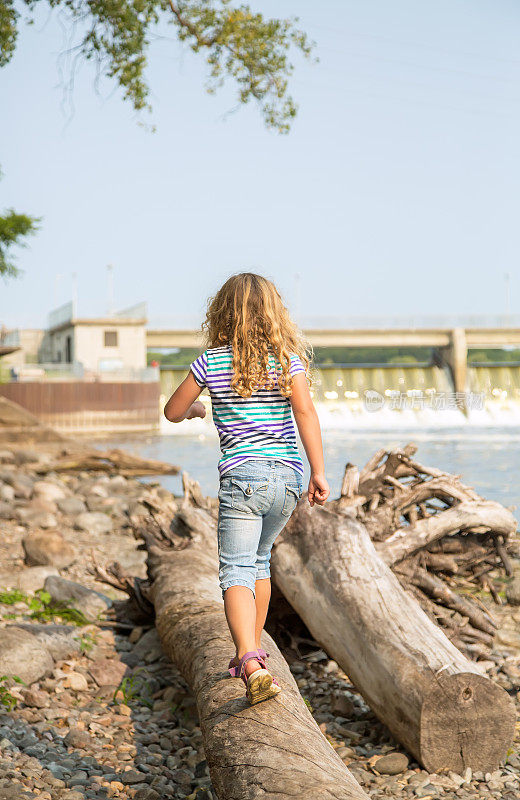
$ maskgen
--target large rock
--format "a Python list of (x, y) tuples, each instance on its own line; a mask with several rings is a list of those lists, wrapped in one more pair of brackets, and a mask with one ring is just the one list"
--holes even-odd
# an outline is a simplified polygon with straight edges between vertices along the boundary
[(29, 632), (41, 643), (56, 661), (65, 660), (78, 654), (81, 649), (80, 639), (81, 633), (76, 626), (70, 625), (48, 624), (28, 624), (20, 623), (15, 627)]
[(113, 522), (107, 514), (100, 512), (85, 512), (78, 516), (75, 522), (75, 526), (80, 529), (96, 535), (112, 532)]
[(73, 516), (80, 514), (87, 511), (86, 504), (80, 497), (70, 496), (57, 501), (58, 507), (62, 513)]
[(96, 620), (112, 605), (112, 601), (109, 597), (88, 588), (78, 583), (56, 576), (51, 576), (46, 579), (44, 586), (45, 591), (51, 595), (51, 600), (54, 605), (59, 605), (72, 606), (78, 609), (90, 620)]
[(66, 491), (60, 486), (58, 484), (43, 480), (41, 481), (36, 481), (33, 486), (33, 490), (36, 495), (44, 498), (47, 500), (56, 501), (66, 497)]
[(108, 490), (106, 485), (107, 481), (100, 482), (92, 484), (89, 489), (89, 494), (98, 496), (99, 497), (104, 498), (108, 497)]
[(26, 688), (22, 692), (25, 705), (34, 708), (47, 708), (50, 704), (50, 697), (48, 693), (37, 689)]
[(15, 498), (15, 493), (14, 489), (11, 485), (2, 482), (0, 485), (0, 500), (11, 503)]
[(100, 512), (111, 515), (122, 514), (128, 507), (128, 503), (124, 498), (111, 496), (105, 498), (92, 495), (86, 498), (87, 505), (90, 512)]
[(12, 486), (17, 497), (28, 499), (32, 496), (34, 480), (28, 476), (12, 471), (4, 469), (0, 471), (0, 480)]
[(5, 787), (0, 787), (0, 800), (32, 800), (35, 796), (32, 792), (28, 791), (22, 791), (20, 784), (15, 784)]
[(25, 684), (30, 684), (42, 677), (53, 669), (54, 663), (50, 653), (44, 645), (32, 633), (19, 627), (11, 625), (0, 630), (0, 675), (5, 675), (11, 677), (18, 676)]
[(16, 518), (16, 511), (14, 506), (11, 502), (7, 502), (0, 500), (0, 519), (9, 520)]
[(92, 737), (84, 730), (72, 726), (64, 738), (63, 741), (67, 747), (82, 749), (88, 748), (93, 742)]
[(76, 556), (74, 548), (56, 531), (38, 531), (29, 533), (22, 538), (22, 544), (25, 554), (25, 563), (30, 566), (48, 565), (60, 568), (68, 566), (75, 560)]
[(349, 718), (353, 716), (355, 708), (353, 701), (343, 692), (338, 691), (333, 694), (331, 702), (331, 710), (334, 715)]
[(13, 586), (28, 594), (33, 594), (38, 590), (43, 588), (46, 579), (51, 575), (58, 575), (57, 567), (49, 566), (35, 566), (28, 568), (14, 576), (14, 581)]
[(374, 769), (381, 774), (394, 775), (404, 772), (408, 767), (409, 759), (404, 753), (396, 752), (392, 752), (378, 758), (373, 765)]
[(99, 687), (110, 686), (119, 686), (128, 669), (126, 664), (114, 659), (97, 659), (90, 664), (89, 668), (89, 672), (91, 676), (95, 681)]
[(506, 597), (509, 604), (516, 606), (520, 606), (520, 575), (517, 575), (508, 585), (506, 589)]
[(45, 529), (55, 528), (57, 525), (57, 521), (55, 516), (51, 512), (32, 507), (28, 507), (26, 508), (19, 508), (17, 511), (17, 516), (23, 525)]
[(135, 646), (133, 647), (132, 654), (137, 657), (138, 661), (143, 661), (148, 664), (156, 661), (164, 655), (164, 653), (158, 633), (155, 627), (154, 627), (142, 635)]
[(73, 671), (69, 673), (68, 672), (63, 682), (63, 686), (70, 689), (74, 691), (88, 691), (88, 684), (87, 680), (83, 674)]
[(27, 449), (16, 449), (14, 452), (15, 461), (17, 465), (30, 464), (35, 464), (40, 463), (41, 457), (38, 451)]
[(116, 475), (109, 478), (107, 482), (107, 487), (109, 491), (114, 491), (116, 492), (120, 491), (124, 492), (128, 489), (129, 483), (128, 479), (121, 475)]

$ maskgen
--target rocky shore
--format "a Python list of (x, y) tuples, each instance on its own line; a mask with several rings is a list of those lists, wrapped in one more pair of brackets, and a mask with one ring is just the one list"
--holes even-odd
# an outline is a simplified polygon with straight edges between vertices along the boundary
[[(97, 580), (91, 569), (94, 559), (103, 566), (117, 560), (129, 574), (146, 577), (145, 555), (134, 535), (129, 516), (146, 512), (142, 504), (149, 490), (148, 484), (134, 478), (90, 472), (38, 474), (38, 466), (49, 457), (44, 451), (4, 447), (0, 453), (0, 789), (0, 800), (40, 797), (44, 800), (81, 800), (85, 798), (186, 798), (202, 800), (216, 797), (211, 787), (194, 700), (180, 674), (163, 654), (155, 628), (123, 626), (107, 618), (114, 602), (125, 598), (121, 592)], [(408, 756), (374, 716), (339, 667), (317, 646), (299, 659), (289, 650), (286, 655), (301, 691), (321, 729), (371, 798), (499, 798), (515, 800), (520, 796), (520, 730), (505, 763), (493, 773), (429, 774)], [(510, 693), (520, 707), (520, 564), (515, 564), (516, 576), (508, 583), (506, 602), (498, 607), (490, 598), (482, 598), (500, 624), (489, 659), (481, 664), (492, 678)]]

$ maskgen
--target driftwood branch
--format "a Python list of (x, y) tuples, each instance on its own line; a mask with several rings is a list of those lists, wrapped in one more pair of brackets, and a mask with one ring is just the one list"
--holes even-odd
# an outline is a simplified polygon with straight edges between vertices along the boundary
[(176, 474), (181, 470), (178, 466), (155, 460), (143, 458), (118, 449), (112, 449), (107, 451), (89, 450), (66, 453), (52, 462), (39, 464), (34, 468), (38, 473), (88, 471), (95, 471), (118, 474), (129, 477), (135, 476)]
[(506, 537), (516, 530), (516, 521), (510, 511), (497, 502), (481, 500), (464, 500), (442, 512), (418, 521), (412, 526), (398, 528), (383, 541), (376, 544), (376, 548), (385, 562), (390, 566), (404, 559), (433, 542), (446, 536), (479, 526), (484, 530), (492, 531), (502, 534)]

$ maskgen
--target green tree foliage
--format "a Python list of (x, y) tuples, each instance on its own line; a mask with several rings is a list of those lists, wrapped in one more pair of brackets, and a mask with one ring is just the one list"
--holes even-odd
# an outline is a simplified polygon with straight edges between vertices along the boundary
[(410, 347), (314, 347), (314, 359), (316, 364), (341, 364), (402, 363), (430, 362), (432, 357), (431, 348)]
[[(38, 228), (39, 218), (31, 217), (25, 214), (16, 213), (13, 209), (9, 209), (2, 215), (0, 215), (0, 275), (6, 277), (16, 277), (20, 272), (15, 265), (14, 258), (12, 251), (15, 246), (25, 246), (25, 240), (27, 236), (34, 233)], [(1, 4), (0, 2), (0, 26), (1, 24)]]
[[(157, 33), (157, 27), (164, 19), (175, 27), (178, 39), (187, 44), (193, 52), (203, 54), (209, 68), (208, 91), (213, 93), (229, 77), (237, 84), (239, 103), (257, 102), (267, 126), (286, 134), (298, 108), (287, 91), (289, 78), (294, 68), (288, 57), (293, 49), (310, 57), (313, 45), (297, 26), (298, 19), (268, 19), (245, 4), (238, 5), (230, 0), (23, 0), (29, 22), (33, 20), (37, 6), (43, 2), (60, 11), (60, 19), (68, 20), (74, 52), (79, 57), (96, 63), (98, 73), (114, 81), (121, 87), (124, 97), (138, 111), (150, 108), (148, 101), (149, 90), (145, 75), (149, 45)], [(10, 0), (0, 0), (0, 66), (6, 64), (13, 55), (21, 15)]]

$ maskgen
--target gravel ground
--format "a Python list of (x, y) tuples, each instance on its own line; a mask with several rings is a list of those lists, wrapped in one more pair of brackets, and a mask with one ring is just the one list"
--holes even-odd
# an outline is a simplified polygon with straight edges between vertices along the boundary
[[(60, 576), (104, 595), (89, 595), (77, 605), (85, 610), (101, 609), (124, 595), (94, 579), (88, 568), (91, 551), (101, 565), (117, 560), (131, 573), (145, 577), (144, 553), (138, 549), (127, 517), (149, 488), (138, 480), (87, 474), (38, 476), (25, 466), (16, 463), (8, 450), (0, 452), (0, 592), (11, 589), (0, 604), (0, 676), (11, 654), (2, 652), (2, 636), (14, 626), (29, 625), (32, 637), (53, 631), (52, 664), (27, 686), (0, 679), (0, 701), (7, 691), (16, 707), (0, 711), (0, 800), (40, 797), (44, 800), (80, 800), (106, 797), (151, 800), (158, 798), (214, 799), (194, 700), (180, 674), (164, 657), (154, 628), (112, 629), (93, 624), (74, 627), (66, 616), (49, 615), (35, 619), (34, 590), (58, 580), (52, 591), (71, 589), (69, 584), (59, 584)], [(499, 798), (517, 800), (520, 796), (520, 729), (505, 763), (493, 773), (429, 774), (407, 755), (372, 713), (337, 664), (317, 649), (299, 660), (288, 660), (302, 693), (322, 731), (370, 797), (419, 798)], [(494, 649), (482, 667), (520, 703), (520, 607), (505, 605), (492, 608), (501, 625)], [(12, 587), (23, 593), (14, 598)]]

